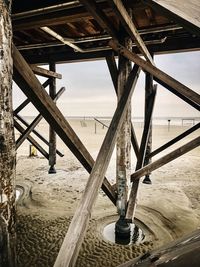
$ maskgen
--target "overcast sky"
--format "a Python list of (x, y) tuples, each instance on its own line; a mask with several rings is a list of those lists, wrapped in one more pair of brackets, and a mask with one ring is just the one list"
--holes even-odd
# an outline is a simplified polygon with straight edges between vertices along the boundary
[[(64, 64), (57, 65), (57, 72), (62, 74), (63, 76), (62, 80), (57, 80), (57, 91), (63, 86), (66, 86), (66, 91), (58, 101), (58, 105), (65, 116), (112, 116), (116, 107), (116, 97), (106, 62), (103, 60), (100, 61)], [(200, 94), (200, 52), (189, 52), (185, 53), (174, 54), (155, 56), (155, 62), (157, 67), (158, 67), (190, 88)], [(188, 117), (199, 116), (199, 112), (161, 86), (158, 85), (157, 95), (155, 104), (154, 113), (154, 117)], [(142, 74), (138, 82), (133, 95), (132, 108), (132, 116), (143, 116), (144, 110), (144, 75)], [(25, 98), (22, 92), (14, 86), (13, 94), (14, 96), (14, 108), (20, 104)], [(21, 115), (32, 115), (37, 114), (30, 105), (22, 111)]]

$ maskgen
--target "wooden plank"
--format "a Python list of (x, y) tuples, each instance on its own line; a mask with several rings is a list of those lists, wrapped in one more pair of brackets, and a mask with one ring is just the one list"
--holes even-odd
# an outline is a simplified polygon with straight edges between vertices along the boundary
[(109, 40), (109, 45), (116, 51), (128, 58), (132, 61), (138, 65), (145, 71), (153, 75), (157, 80), (161, 81), (165, 84), (167, 85), (167, 89), (171, 88), (173, 93), (177, 95), (189, 104), (196, 108), (198, 110), (200, 110), (200, 98), (199, 94), (193, 91), (173, 78), (162, 71), (148, 62), (141, 58), (136, 54), (130, 51), (121, 45), (117, 42), (113, 40), (111, 40), (110, 42)]
[[(56, 163), (56, 134), (53, 128), (50, 125), (49, 130), (49, 167), (50, 165), (49, 173), (55, 173), (56, 171), (54, 167), (54, 166)], [(54, 99), (56, 95), (56, 79), (54, 78), (52, 78), (51, 81), (49, 88), (49, 94), (52, 99)], [(49, 70), (53, 72), (57, 71), (56, 70), (56, 66), (55, 62), (50, 62), (49, 66)], [(56, 102), (55, 100), (54, 102)]]
[(113, 38), (117, 39), (117, 34), (116, 30), (112, 24), (112, 23), (108, 18), (103, 11), (97, 4), (94, 0), (80, 0), (80, 1), (92, 15), (101, 27), (106, 30), (108, 34), (110, 34)]
[(153, 65), (154, 65), (153, 59), (152, 59), (151, 55), (148, 50), (136, 28), (132, 20), (123, 4), (121, 0), (109, 0), (109, 4), (110, 2), (112, 6), (116, 15), (120, 20), (125, 29), (129, 35), (135, 43), (139, 49), (146, 59), (148, 61)]
[(37, 75), (39, 75), (47, 78), (51, 78), (54, 77), (52, 78), (62, 79), (62, 75), (57, 73), (54, 71), (49, 70), (39, 67), (35, 65), (30, 65), (31, 68), (33, 72)]
[[(131, 173), (130, 169), (131, 163), (131, 99), (128, 104), (125, 116), (121, 127), (118, 132), (116, 144), (116, 176), (117, 198), (117, 210), (120, 217), (123, 218), (125, 217), (126, 213), (128, 194), (128, 188), (130, 184), (130, 177)], [(118, 61), (118, 71), (117, 92), (117, 99), (119, 103), (121, 97), (126, 89), (125, 85), (130, 74), (131, 68), (131, 61), (119, 54)], [(130, 37), (126, 35), (126, 37), (122, 34), (119, 40), (127, 49), (132, 49), (132, 41)], [(121, 23), (119, 27), (119, 32), (123, 32), (124, 30)], [(131, 13), (131, 10), (128, 11)]]
[(71, 222), (55, 263), (53, 267), (71, 267), (75, 266), (76, 259), (82, 242), (83, 240), (85, 231), (91, 215), (91, 210), (97, 197), (98, 191), (101, 185), (111, 157), (115, 144), (117, 136), (117, 132), (121, 127), (126, 111), (128, 103), (130, 100), (137, 80), (138, 72), (138, 67), (135, 65), (130, 75), (126, 85), (126, 89), (123, 94), (119, 102), (116, 110), (102, 145), (91, 173), (84, 192), (73, 218)]
[[(114, 54), (113, 53), (107, 56), (106, 55), (106, 60), (110, 73), (114, 87), (116, 93), (117, 95), (117, 87), (118, 81), (117, 83), (118, 75), (118, 71), (116, 63), (114, 56)], [(139, 152), (139, 146), (137, 140), (137, 139), (134, 128), (132, 122), (131, 123), (131, 142), (135, 153), (137, 158), (138, 158)]]
[[(39, 144), (33, 137), (29, 136), (28, 135), (27, 139), (32, 145), (36, 147), (41, 154), (47, 159), (49, 159), (49, 155)], [(25, 131), (25, 129), (18, 123), (16, 119), (14, 119), (14, 126), (22, 135)]]
[[(39, 132), (34, 129), (31, 131), (38, 137), (47, 145), (49, 146), (49, 143)], [(16, 114), (15, 117), (20, 121), (27, 127), (29, 127), (29, 123), (20, 116), (21, 115)], [(55, 152), (61, 157), (65, 156), (63, 155), (65, 154), (63, 154), (58, 150)], [(16, 77), (15, 78), (16, 80)]]
[(133, 181), (140, 178), (148, 173), (153, 171), (161, 167), (177, 158), (195, 148), (199, 146), (200, 144), (200, 137), (197, 137), (191, 141), (175, 150), (162, 157), (154, 162), (150, 163), (150, 164), (145, 166), (131, 175), (131, 180)]
[(13, 121), (12, 98), (12, 70), (13, 66), (12, 55), (12, 33), (11, 10), (12, 0), (8, 1), (1, 1), (0, 2), (0, 267), (16, 267), (17, 263), (16, 246), (17, 246), (16, 237), (16, 213), (15, 192), (16, 170), (16, 158), (14, 136)]
[(200, 128), (200, 123), (199, 123), (195, 125), (189, 129), (179, 135), (162, 146), (158, 148), (149, 154), (148, 157), (151, 158), (174, 144), (195, 131)]
[[(20, 104), (14, 111), (14, 113), (13, 111), (14, 115), (19, 113), (22, 109), (30, 103), (30, 101), (28, 98)], [(42, 85), (45, 89), (50, 83), (50, 79), (49, 79), (43, 83)]]
[[(26, 140), (29, 135), (33, 130), (36, 126), (41, 120), (43, 118), (41, 114), (39, 114), (27, 128), (19, 138), (17, 139), (16, 144), (16, 149), (18, 149), (22, 143)], [(60, 95), (65, 91), (65, 89), (63, 86), (59, 91), (57, 95), (56, 95), (54, 100), (57, 100)]]
[[(145, 121), (146, 121), (148, 117), (149, 104), (151, 101), (151, 96), (153, 92), (153, 76), (148, 73), (146, 73), (145, 78), (145, 119), (144, 117)], [(152, 150), (152, 118), (150, 124), (149, 135), (147, 145), (145, 158), (144, 161), (144, 165), (146, 165), (150, 163), (151, 162), (151, 158), (148, 157)]]
[(185, 1), (179, 0), (143, 0), (144, 3), (146, 3), (162, 14), (167, 16), (175, 21), (196, 35), (200, 36), (200, 17), (199, 12), (200, 8), (200, 4), (199, 0), (189, 0)]
[[(93, 159), (67, 121), (53, 101), (47, 93), (43, 88), (38, 80), (27, 63), (21, 55), (14, 45), (13, 46), (14, 73), (14, 79), (23, 91), (43, 116), (48, 123), (53, 127), (56, 132), (73, 153), (86, 169), (90, 174), (94, 161)], [(115, 192), (113, 191), (112, 187), (105, 177), (102, 188), (103, 190), (113, 203), (115, 204), (116, 202)]]
[[(139, 153), (139, 155), (136, 166), (136, 170), (140, 169), (143, 166), (145, 158), (147, 146), (148, 145), (149, 135), (151, 127), (151, 124), (154, 106), (156, 94), (156, 87), (155, 85), (152, 91), (151, 96), (150, 98), (149, 96), (149, 101), (147, 114), (144, 126), (141, 142)], [(136, 206), (136, 200), (139, 187), (139, 179), (135, 181), (133, 181), (131, 190), (129, 198), (128, 205), (127, 209), (126, 216), (127, 221), (132, 222), (134, 218), (135, 214)]]

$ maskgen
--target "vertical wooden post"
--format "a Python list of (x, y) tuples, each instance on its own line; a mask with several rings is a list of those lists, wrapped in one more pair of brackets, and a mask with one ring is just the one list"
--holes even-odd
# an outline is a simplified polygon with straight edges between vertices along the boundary
[[(49, 130), (49, 166), (50, 166), (49, 170), (49, 174), (57, 173), (56, 172), (55, 166), (56, 162), (56, 134), (52, 127), (50, 127)], [(49, 94), (52, 99), (54, 99), (56, 95), (56, 78), (53, 78), (52, 76), (51, 81), (49, 87)], [(56, 72), (56, 66), (55, 62), (50, 62), (49, 66), (49, 70), (55, 72)]]
[[(145, 81), (145, 119), (144, 117), (145, 122), (146, 122), (148, 115), (150, 99), (151, 99), (153, 91), (153, 77), (151, 74), (147, 73), (146, 72)], [(151, 158), (149, 158), (149, 154), (151, 153), (152, 149), (152, 117), (151, 120), (150, 124), (148, 140), (146, 150), (146, 154), (144, 162), (144, 165), (149, 165), (147, 164), (151, 163)], [(143, 183), (147, 184), (151, 184), (150, 175), (151, 174), (147, 174), (144, 179), (143, 182)], [(153, 59), (153, 56), (152, 57)]]
[(16, 239), (15, 232), (15, 148), (14, 131), (12, 109), (12, 75), (13, 65), (11, 49), (12, 43), (12, 28), (10, 14), (12, 1), (4, 1), (0, 0), (0, 267), (12, 267), (16, 266), (15, 258), (15, 243)]
[[(128, 190), (128, 183), (130, 183), (130, 179), (131, 151), (131, 100), (129, 100), (128, 107), (124, 121), (120, 130), (118, 134), (116, 150), (117, 155), (116, 158), (116, 173), (117, 195), (117, 205), (118, 213), (121, 217), (125, 217), (127, 204)], [(125, 85), (128, 77), (131, 70), (131, 62), (123, 56), (119, 55), (118, 78), (117, 87), (117, 91), (118, 101), (119, 101), (124, 91)], [(127, 49), (131, 49), (132, 45), (131, 39), (123, 34), (124, 30), (121, 25), (121, 42)]]

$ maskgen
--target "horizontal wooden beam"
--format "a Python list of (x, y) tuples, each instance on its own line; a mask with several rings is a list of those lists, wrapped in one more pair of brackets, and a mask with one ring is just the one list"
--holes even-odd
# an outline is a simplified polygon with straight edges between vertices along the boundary
[[(42, 147), (33, 137), (29, 136), (28, 135), (27, 139), (32, 145), (36, 147), (39, 152), (48, 160), (49, 159), (49, 155)], [(22, 135), (25, 131), (25, 130), (18, 122), (14, 117), (14, 126)]]
[(145, 166), (131, 175), (131, 180), (133, 181), (137, 179), (139, 179), (143, 176), (161, 167), (177, 158), (195, 148), (199, 146), (200, 144), (200, 137), (197, 137), (191, 141), (175, 150), (157, 160)]
[(120, 21), (127, 32), (131, 38), (135, 43), (139, 49), (142, 54), (143, 54), (147, 61), (154, 65), (154, 62), (151, 55), (148, 50), (141, 37), (131, 18), (128, 13), (121, 0), (109, 0), (109, 2), (112, 6), (116, 15), (120, 20)]
[(184, 1), (184, 4), (182, 4), (182, 1), (178, 1), (152, 0), (143, 0), (144, 3), (147, 4), (157, 11), (173, 20), (194, 34), (198, 36), (200, 36), (200, 21), (199, 17), (200, 4), (199, 0), (190, 0)]
[(124, 119), (129, 101), (131, 98), (137, 79), (139, 70), (138, 66), (135, 65), (129, 76), (124, 92), (119, 102), (116, 110), (106, 135), (102, 145), (91, 173), (84, 192), (67, 232), (55, 263), (53, 267), (71, 267), (75, 266), (75, 264), (81, 244), (83, 240), (87, 225), (91, 216), (91, 210), (97, 197), (98, 191), (101, 185), (111, 157), (115, 144), (118, 130), (120, 129)]
[[(34, 74), (30, 67), (19, 52), (13, 44), (14, 75), (14, 79), (19, 86), (27, 96), (42, 115), (64, 142), (86, 169), (90, 173), (94, 164), (94, 161), (87, 149), (84, 146), (80, 140), (63, 115), (55, 104), (51, 98), (44, 89), (37, 78)], [(116, 197), (111, 185), (105, 177), (102, 187), (103, 190), (106, 194), (111, 200), (115, 204), (116, 202)]]
[[(151, 97), (149, 97), (149, 100), (147, 114), (145, 122), (139, 151), (139, 156), (137, 160), (136, 169), (137, 170), (141, 168), (142, 168), (145, 159), (147, 146), (149, 138), (149, 136), (151, 125), (153, 112), (155, 101), (157, 86), (158, 85), (154, 85), (151, 95)], [(139, 180), (137, 180), (132, 183), (132, 186), (129, 198), (126, 215), (126, 219), (130, 222), (132, 222), (134, 218), (136, 206), (136, 200), (139, 187)]]
[(177, 95), (189, 104), (196, 108), (198, 110), (200, 110), (200, 95), (173, 78), (162, 71), (148, 62), (141, 58), (136, 54), (130, 51), (118, 43), (117, 41), (111, 40), (110, 42), (109, 40), (109, 45), (117, 52), (118, 52), (141, 67), (144, 71), (149, 73), (154, 76), (154, 79), (156, 76), (156, 79), (164, 83), (167, 87), (168, 90), (170, 87), (172, 92)]
[(164, 150), (171, 146), (182, 139), (195, 131), (200, 128), (200, 123), (199, 123), (195, 125), (189, 129), (179, 135), (162, 146), (158, 148), (152, 152), (148, 155), (148, 158), (152, 158), (153, 157)]
[[(17, 140), (16, 143), (16, 149), (18, 149), (22, 143), (26, 140), (29, 135), (41, 120), (43, 118), (41, 114), (39, 114), (27, 128), (23, 133)], [(62, 87), (58, 92), (55, 97), (54, 100), (55, 101), (64, 93), (65, 89), (65, 87)]]
[(52, 78), (62, 79), (62, 75), (52, 71), (39, 67), (35, 65), (30, 65), (31, 68), (34, 73), (41, 76), (49, 78), (51, 78), (54, 77)]

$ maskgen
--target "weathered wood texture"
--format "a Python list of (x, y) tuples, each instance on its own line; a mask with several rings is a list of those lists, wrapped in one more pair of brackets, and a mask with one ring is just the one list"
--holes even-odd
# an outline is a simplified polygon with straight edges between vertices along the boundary
[(138, 66), (135, 65), (129, 76), (123, 95), (122, 95), (106, 135), (102, 145), (91, 173), (84, 192), (71, 223), (70, 225), (55, 263), (53, 267), (74, 267), (79, 251), (81, 244), (83, 240), (87, 225), (91, 216), (91, 211), (97, 196), (100, 187), (103, 181), (103, 178), (107, 169), (116, 141), (118, 131), (121, 127), (125, 116), (127, 107), (136, 84), (138, 73)]
[(13, 64), (11, 51), (12, 43), (12, 29), (10, 17), (11, 1), (0, 1), (0, 267), (16, 267), (16, 254), (15, 215), (15, 174), (16, 156), (15, 149), (14, 132), (12, 110), (12, 76)]
[(189, 0), (185, 1), (179, 0), (143, 0), (143, 2), (147, 3), (156, 10), (171, 18), (184, 27), (195, 34), (199, 36), (200, 36), (200, 14), (199, 16), (200, 8), (200, 4), (199, 0)]
[(136, 180), (145, 175), (157, 169), (170, 162), (184, 154), (197, 147), (200, 145), (200, 137), (198, 137), (177, 149), (162, 157), (154, 162), (150, 163), (150, 164), (145, 166), (131, 175), (131, 179), (132, 181)]
[[(149, 104), (151, 102), (151, 98), (153, 91), (153, 76), (148, 73), (146, 73), (145, 78), (145, 116), (144, 120), (147, 121), (148, 118)], [(152, 119), (151, 119), (149, 131), (148, 142), (147, 141), (146, 153), (144, 161), (144, 165), (146, 165), (150, 163), (151, 159), (149, 157), (150, 152), (151, 154), (152, 148)]]
[(200, 123), (199, 123), (195, 125), (181, 134), (176, 137), (168, 142), (162, 146), (156, 149), (148, 155), (147, 156), (148, 158), (152, 158), (153, 157), (164, 150), (171, 146), (182, 139), (195, 131), (200, 128)]
[[(114, 87), (116, 94), (117, 94), (118, 75), (118, 70), (114, 56), (114, 54), (112, 53), (106, 57), (106, 60), (111, 77)], [(131, 123), (131, 142), (135, 153), (137, 158), (138, 158), (139, 152), (139, 147), (137, 139), (134, 128), (132, 122)]]
[(136, 28), (131, 17), (124, 6), (121, 0), (109, 0), (109, 2), (112, 6), (114, 10), (114, 11), (125, 29), (129, 35), (135, 43), (139, 49), (146, 59), (148, 61), (152, 64), (154, 65), (153, 59), (152, 58), (148, 50)]
[(30, 65), (31, 68), (35, 74), (45, 77), (49, 78), (52, 77), (50, 78), (55, 78), (62, 79), (62, 75), (57, 73), (56, 73), (55, 69), (54, 71), (50, 69), (50, 70), (45, 69), (37, 66), (35, 65)]
[(199, 94), (193, 91), (189, 88), (179, 82), (159, 69), (148, 62), (141, 58), (136, 54), (130, 51), (121, 45), (117, 42), (113, 40), (111, 40), (110, 42), (109, 40), (109, 45), (117, 52), (118, 52), (138, 65), (146, 72), (150, 73), (154, 78), (156, 81), (160, 83), (173, 93), (181, 98), (189, 104), (196, 108), (198, 110), (200, 110), (200, 98)]
[[(119, 131), (117, 136), (116, 149), (116, 177), (117, 199), (117, 206), (118, 214), (124, 217), (126, 213), (127, 202), (128, 194), (128, 187), (130, 186), (131, 164), (131, 99), (129, 99), (125, 116), (121, 127)], [(118, 69), (118, 74), (117, 91), (118, 103), (121, 97), (126, 89), (127, 80), (130, 74), (131, 68), (131, 61), (119, 54)], [(121, 42), (126, 48), (131, 50), (132, 44), (132, 40), (128, 37), (124, 37), (122, 33)], [(121, 31), (123, 31), (122, 25), (120, 25)]]
[[(53, 168), (56, 163), (56, 134), (53, 128), (50, 125), (49, 130), (49, 166)], [(51, 81), (49, 88), (49, 94), (52, 99), (54, 99), (56, 95), (56, 78), (52, 76)], [(54, 73), (56, 72), (56, 66), (55, 62), (51, 62), (49, 65), (49, 70)]]
[[(148, 109), (146, 113), (146, 115), (144, 127), (140, 146), (139, 155), (136, 166), (136, 170), (141, 169), (144, 164), (145, 156), (148, 143), (150, 130), (151, 128), (151, 124), (154, 106), (156, 94), (156, 90), (157, 88), (155, 85), (152, 91), (151, 96), (152, 97), (149, 97)], [(132, 186), (129, 198), (129, 200), (126, 215), (126, 219), (131, 222), (133, 221), (135, 213), (136, 207), (136, 203), (137, 195), (139, 187), (139, 179), (137, 180), (132, 181)]]
[[(65, 118), (55, 104), (51, 98), (44, 89), (36, 77), (27, 63), (16, 48), (17, 47), (13, 46), (14, 72), (14, 79), (18, 85), (33, 103), (46, 120), (54, 129), (63, 141), (86, 169), (90, 173), (94, 164), (94, 161), (90, 154), (84, 146)], [(105, 177), (102, 187), (103, 190), (115, 205), (116, 201), (115, 193), (112, 188), (112, 187)]]

